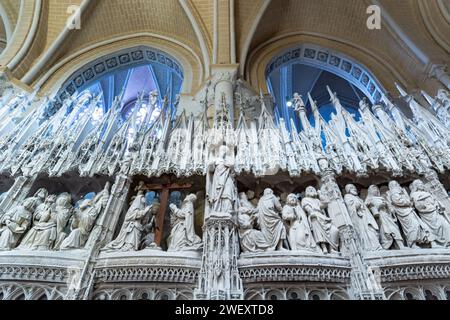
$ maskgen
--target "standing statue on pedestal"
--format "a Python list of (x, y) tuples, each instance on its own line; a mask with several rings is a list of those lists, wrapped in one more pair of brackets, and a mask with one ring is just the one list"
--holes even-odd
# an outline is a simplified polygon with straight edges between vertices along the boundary
[(36, 207), (37, 202), (36, 198), (32, 197), (27, 199), (20, 205), (14, 207), (5, 213), (0, 220), (0, 251), (7, 251), (12, 249), (16, 247), (21, 237), (28, 229), (31, 223), (33, 213)]
[(440, 246), (447, 247), (450, 243), (450, 223), (447, 218), (442, 207), (440, 205), (436, 198), (425, 188), (425, 186), (421, 180), (416, 180), (410, 185), (411, 194), (411, 198), (416, 209), (419, 215), (422, 220), (433, 234), (435, 238), (435, 242)]
[(170, 204), (171, 216), (171, 231), (168, 240), (168, 251), (176, 251), (197, 250), (202, 247), (202, 241), (199, 236), (196, 235), (194, 228), (194, 204), (197, 199), (196, 194), (189, 194), (184, 200), (180, 209), (174, 204)]
[(242, 192), (240, 195), (239, 202), (240, 204), (238, 212), (238, 222), (240, 243), (242, 252), (255, 252), (266, 251), (270, 245), (267, 240), (265, 236), (261, 231), (254, 229), (255, 219), (256, 219), (258, 210), (254, 207), (248, 199), (246, 193)]
[(84, 247), (99, 215), (106, 206), (109, 198), (109, 183), (107, 183), (104, 190), (99, 193), (92, 199), (85, 199), (81, 201), (76, 209), (71, 225), (71, 232), (67, 238), (61, 244), (60, 250), (81, 249)]
[(116, 239), (111, 242), (102, 250), (107, 251), (135, 251), (139, 250), (142, 234), (144, 230), (144, 226), (142, 225), (142, 221), (151, 210), (151, 206), (146, 206), (146, 200), (142, 190), (138, 192), (138, 194), (127, 212), (121, 229)]
[(283, 247), (283, 243), (287, 236), (286, 231), (281, 215), (282, 209), (283, 209), (279, 200), (273, 193), (273, 190), (269, 189), (265, 189), (264, 193), (259, 201), (258, 206), (258, 221), (260, 225), (261, 230), (265, 237), (268, 241), (269, 245), (268, 251), (281, 250), (286, 250)]
[(44, 203), (38, 206), (34, 213), (33, 218), (34, 224), (30, 231), (26, 234), (21, 243), (18, 249), (45, 250), (50, 250), (56, 238), (56, 222), (52, 214), (53, 207), (57, 198), (56, 195), (49, 195), (46, 199)]
[(338, 252), (339, 246), (339, 233), (337, 228), (333, 224), (331, 219), (327, 216), (323, 210), (327, 205), (319, 200), (317, 190), (311, 186), (306, 189), (304, 197), (301, 202), (302, 207), (307, 214), (314, 238), (316, 243), (322, 250), (324, 254)]
[(362, 199), (359, 196), (357, 188), (352, 184), (348, 184), (345, 188), (346, 194), (344, 200), (349, 212), (351, 218), (361, 242), (362, 248), (365, 251), (374, 251), (381, 250), (382, 248), (379, 241), (379, 228), (376, 221)]
[(311, 231), (311, 229), (306, 214), (302, 208), (296, 195), (292, 194), (288, 194), (286, 204), (283, 208), (282, 215), (283, 219), (289, 223), (289, 242), (291, 250), (295, 251), (304, 250), (317, 251), (317, 247)]
[(207, 175), (206, 190), (207, 208), (208, 210), (206, 216), (212, 215), (223, 216), (231, 215), (235, 211), (236, 205), (235, 203), (238, 198), (237, 189), (235, 184), (233, 163), (229, 162), (227, 158), (227, 147), (222, 145), (219, 149), (219, 156), (209, 165), (209, 169)]
[(434, 239), (427, 226), (418, 216), (413, 207), (413, 204), (408, 194), (404, 188), (402, 188), (398, 182), (394, 180), (389, 182), (389, 191), (387, 192), (388, 202), (390, 205), (391, 209), (395, 214), (401, 225), (403, 233), (405, 236), (408, 247), (413, 248), (420, 248), (417, 244), (431, 243)]
[(365, 203), (371, 212), (374, 218), (378, 221), (380, 229), (380, 234), (381, 244), (384, 250), (389, 250), (395, 243), (399, 250), (405, 248), (401, 234), (399, 228), (397, 224), (397, 218), (390, 212), (387, 200), (381, 196), (379, 188), (375, 185), (371, 185), (368, 190), (368, 194), (366, 198)]

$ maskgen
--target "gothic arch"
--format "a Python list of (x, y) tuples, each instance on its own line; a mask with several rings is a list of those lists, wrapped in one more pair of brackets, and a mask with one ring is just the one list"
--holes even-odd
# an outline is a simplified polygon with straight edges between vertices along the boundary
[(201, 52), (205, 67), (204, 70), (205, 77), (208, 77), (210, 72), (210, 51), (208, 47), (208, 39), (205, 33), (204, 28), (202, 28), (200, 20), (199, 22), (194, 14), (191, 1), (179, 0), (180, 4), (187, 16), (193, 28), (200, 46)]
[(14, 30), (14, 26), (12, 24), (4, 6), (5, 5), (0, 2), (0, 18), (2, 21), (5, 29), (6, 39), (6, 40), (10, 41)]
[(195, 90), (200, 86), (203, 79), (203, 72), (204, 66), (200, 57), (188, 46), (174, 39), (160, 35), (145, 32), (136, 34), (132, 36), (123, 36), (104, 41), (76, 52), (72, 54), (56, 64), (34, 84), (34, 88), (40, 88), (39, 92), (42, 94), (55, 94), (67, 79), (78, 70), (93, 61), (107, 55), (123, 50), (139, 46), (154, 48), (173, 56), (180, 64), (183, 71), (184, 79), (181, 93), (189, 93)]
[(294, 32), (266, 41), (253, 50), (250, 54), (247, 61), (245, 78), (255, 87), (261, 88), (263, 92), (268, 93), (268, 89), (266, 81), (266, 74), (267, 68), (274, 57), (277, 57), (290, 48), (294, 48), (306, 44), (327, 49), (330, 53), (337, 52), (357, 63), (373, 74), (373, 78), (379, 80), (379, 87), (382, 87), (389, 91), (395, 92), (395, 81), (403, 85), (407, 82), (393, 66), (381, 57), (377, 56), (368, 50), (358, 45), (321, 34), (315, 34), (304, 32)]
[(319, 46), (307, 44), (303, 44), (291, 48), (272, 58), (269, 63), (266, 69), (266, 79), (273, 72), (284, 66), (295, 64), (304, 64), (328, 71), (350, 82), (362, 91), (370, 99), (372, 103), (379, 101), (385, 90), (379, 83), (377, 79), (373, 76), (372, 72), (353, 59), (339, 52), (334, 51)]

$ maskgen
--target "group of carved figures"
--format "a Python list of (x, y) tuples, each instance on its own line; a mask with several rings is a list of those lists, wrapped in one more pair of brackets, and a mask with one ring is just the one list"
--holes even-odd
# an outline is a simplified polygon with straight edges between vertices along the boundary
[[(416, 180), (409, 186), (410, 194), (396, 181), (391, 181), (385, 194), (381, 195), (380, 189), (375, 185), (369, 186), (365, 200), (360, 197), (357, 187), (349, 183), (345, 188), (345, 195), (343, 200), (363, 251), (371, 251), (410, 248), (414, 249), (426, 247), (443, 248), (450, 246), (450, 220), (440, 203), (427, 189), (421, 180)], [(316, 252), (331, 253), (340, 251), (340, 237), (338, 228), (327, 212), (334, 209), (328, 208), (327, 195), (310, 186), (305, 191), (303, 198), (295, 194), (287, 195), (284, 206), (271, 189), (266, 189), (258, 202), (254, 197), (254, 192), (240, 193), (239, 198), (238, 222), (241, 247), (243, 252), (254, 252), (284, 250), (300, 251), (305, 250)]]
[[(137, 251), (142, 249), (161, 250), (157, 243), (155, 243), (156, 219), (156, 215), (159, 210), (159, 203), (157, 202), (147, 205), (143, 189), (139, 191), (125, 215), (124, 221), (116, 238), (108, 244), (102, 250), (106, 252), (118, 252)], [(171, 218), (171, 230), (167, 242), (168, 252), (197, 250), (201, 248), (202, 242), (199, 236), (195, 234), (194, 225), (194, 208), (197, 198), (195, 194), (188, 194), (179, 209), (175, 204), (170, 204)]]
[[(13, 207), (0, 217), (0, 251), (15, 250), (61, 250), (80, 249), (84, 248), (93, 230), (98, 223), (98, 218), (107, 205), (109, 197), (109, 183), (106, 184), (105, 189), (91, 198), (83, 198), (73, 207), (71, 194), (67, 193), (57, 195), (49, 194), (45, 188), (41, 188), (32, 196), (27, 198), (17, 205)], [(161, 250), (155, 242), (156, 214), (159, 210), (159, 202), (147, 205), (143, 190), (139, 190), (126, 213), (118, 236), (101, 250), (106, 252), (119, 251), (135, 251), (145, 248)], [(171, 217), (171, 229), (168, 241), (168, 251), (199, 250), (202, 246), (202, 241), (196, 234), (194, 228), (194, 206), (197, 199), (196, 194), (189, 194), (184, 200), (180, 208), (173, 204), (170, 205)]]
[(13, 249), (26, 250), (64, 250), (84, 248), (99, 215), (105, 207), (109, 198), (109, 183), (103, 190), (90, 199), (82, 199), (73, 207), (72, 198), (68, 192), (57, 195), (49, 194), (45, 188), (41, 188), (32, 196), (27, 198), (4, 213), (0, 218), (0, 250), (4, 251)]

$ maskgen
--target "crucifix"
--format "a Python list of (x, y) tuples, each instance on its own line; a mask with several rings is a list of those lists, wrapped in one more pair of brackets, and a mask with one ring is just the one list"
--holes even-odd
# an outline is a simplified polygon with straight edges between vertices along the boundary
[(160, 247), (162, 239), (164, 228), (164, 220), (169, 203), (170, 192), (173, 191), (183, 190), (190, 189), (193, 185), (188, 183), (184, 184), (172, 183), (169, 181), (168, 183), (158, 184), (144, 184), (140, 187), (145, 190), (159, 192), (160, 196), (160, 207), (156, 217), (155, 232), (155, 243)]

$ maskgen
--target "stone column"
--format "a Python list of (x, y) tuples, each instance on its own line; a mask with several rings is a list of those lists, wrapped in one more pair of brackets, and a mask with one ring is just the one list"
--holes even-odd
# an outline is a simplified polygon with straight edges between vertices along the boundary
[(441, 82), (447, 89), (450, 89), (450, 75), (446, 73), (447, 65), (434, 64), (429, 67), (429, 69), (428, 76), (434, 78), (435, 78)]
[(230, 65), (216, 65), (212, 66), (213, 81), (214, 87), (214, 97), (215, 95), (214, 103), (216, 110), (216, 114), (222, 103), (222, 97), (224, 94), (226, 103), (229, 109), (229, 118), (233, 124), (234, 122), (234, 89), (238, 67), (237, 63)]
[(322, 170), (321, 177), (321, 183), (320, 196), (326, 199), (328, 213), (334, 224), (338, 227), (339, 231), (341, 246), (341, 253), (349, 257), (352, 270), (351, 275), (350, 293), (353, 299), (360, 300), (385, 300), (384, 291), (376, 281), (372, 271), (365, 262), (363, 256), (360, 243), (343, 198), (339, 187), (336, 181), (333, 170), (328, 167), (327, 160), (322, 159), (318, 161)]
[(211, 216), (206, 218), (203, 230), (203, 247), (202, 264), (198, 280), (198, 286), (194, 292), (194, 299), (199, 300), (243, 300), (243, 288), (237, 265), (237, 261), (239, 254), (239, 243), (236, 226), (231, 217), (221, 216)]
[(116, 226), (127, 200), (129, 189), (131, 185), (131, 179), (124, 175), (117, 176), (114, 184), (112, 187), (110, 196), (107, 204), (105, 208), (98, 218), (95, 226), (90, 235), (85, 247), (88, 252), (82, 269), (73, 273), (70, 277), (70, 284), (64, 300), (88, 300), (91, 293), (92, 286), (95, 281), (94, 267), (101, 248), (112, 239), (115, 227)]

